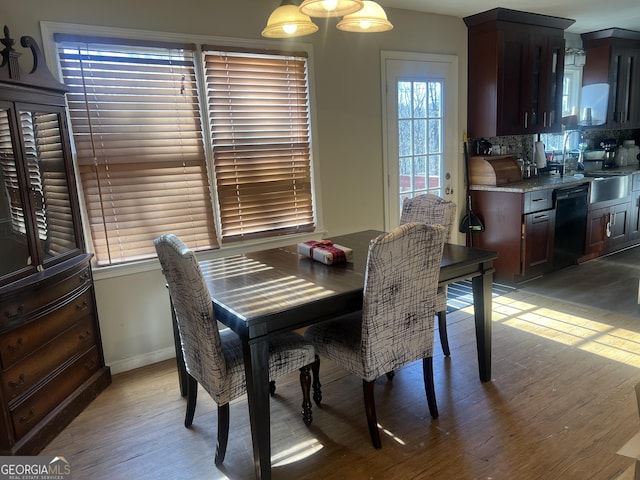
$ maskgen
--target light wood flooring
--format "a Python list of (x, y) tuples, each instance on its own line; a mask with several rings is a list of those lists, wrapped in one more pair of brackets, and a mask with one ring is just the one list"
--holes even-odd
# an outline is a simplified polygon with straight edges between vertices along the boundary
[[(277, 392), (271, 403), (273, 479), (311, 479), (509, 479), (617, 479), (634, 462), (615, 453), (640, 429), (634, 386), (640, 379), (640, 326), (637, 319), (518, 291), (494, 300), (492, 382), (480, 383), (478, 376), (472, 310), (449, 314), (451, 358), (443, 358), (436, 334), (434, 362), (440, 418), (434, 421), (429, 417), (422, 381), (421, 361), (398, 370), (392, 383), (381, 377), (376, 384), (376, 402), (384, 447), (377, 451), (371, 446), (363, 410), (361, 381), (325, 361), (322, 366), (323, 408), (314, 408), (313, 426), (306, 428), (299, 415), (301, 396), (296, 375), (279, 380)], [(180, 396), (174, 360), (113, 376), (113, 383), (43, 451), (42, 455), (62, 455), (71, 461), (74, 480), (127, 479), (248, 479), (254, 477), (246, 399), (232, 402), (229, 447), (224, 466), (218, 470), (213, 462), (217, 422), (216, 406), (201, 388), (192, 429), (183, 427), (185, 400)]]

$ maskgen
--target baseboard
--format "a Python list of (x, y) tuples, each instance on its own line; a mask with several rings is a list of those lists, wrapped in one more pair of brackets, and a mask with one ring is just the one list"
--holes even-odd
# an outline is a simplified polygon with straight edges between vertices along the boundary
[(109, 365), (112, 374), (121, 373), (172, 358), (175, 358), (175, 349), (173, 345), (163, 349), (154, 351), (120, 360), (114, 361), (110, 361), (106, 360), (107, 365)]

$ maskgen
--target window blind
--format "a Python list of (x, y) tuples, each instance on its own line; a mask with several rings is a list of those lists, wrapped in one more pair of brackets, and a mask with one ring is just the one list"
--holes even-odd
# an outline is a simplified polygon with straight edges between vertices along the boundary
[(152, 240), (163, 233), (173, 232), (195, 251), (218, 247), (213, 220), (213, 210), (202, 136), (193, 54), (190, 48), (141, 45), (129, 46), (117, 41), (112, 42), (73, 41), (58, 37), (58, 51), (64, 83), (70, 88), (67, 99), (77, 158), (97, 265), (110, 265), (156, 256)]
[(225, 241), (271, 236), (288, 233), (314, 231), (311, 173), (309, 114), (309, 103), (307, 83), (307, 58), (285, 55), (233, 52), (204, 47), (204, 54), (209, 113), (222, 236)]

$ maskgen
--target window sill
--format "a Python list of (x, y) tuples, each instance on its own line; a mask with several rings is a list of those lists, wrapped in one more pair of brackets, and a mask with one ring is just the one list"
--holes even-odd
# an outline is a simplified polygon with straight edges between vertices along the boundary
[[(322, 238), (326, 234), (326, 230), (316, 230), (315, 232), (300, 234), (289, 235), (270, 239), (263, 239), (245, 242), (240, 242), (225, 246), (218, 249), (204, 252), (197, 252), (197, 256), (198, 260), (206, 260), (247, 253), (254, 251), (281, 247), (298, 243), (310, 240)], [(127, 276), (157, 270), (160, 268), (157, 258), (119, 265), (100, 267), (93, 265), (92, 269), (94, 280), (99, 280)]]

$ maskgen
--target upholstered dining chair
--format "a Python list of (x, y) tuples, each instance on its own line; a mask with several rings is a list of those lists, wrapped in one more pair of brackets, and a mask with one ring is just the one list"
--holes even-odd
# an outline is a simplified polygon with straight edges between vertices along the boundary
[(377, 449), (381, 448), (381, 441), (378, 429), (374, 398), (374, 382), (377, 377), (416, 360), (422, 359), (424, 382), (429, 410), (433, 419), (438, 417), (437, 403), (434, 388), (432, 359), (437, 285), (445, 235), (444, 227), (437, 225), (415, 224), (405, 224), (372, 240), (368, 251), (362, 310), (358, 312), (310, 326), (305, 332), (305, 338), (313, 342), (317, 355), (313, 368), (313, 397), (318, 406), (322, 400), (321, 385), (319, 379), (320, 356), (325, 357), (353, 374), (362, 378), (365, 411), (372, 444)]
[[(218, 406), (218, 428), (215, 464), (220, 465), (225, 457), (229, 431), (229, 402), (246, 393), (246, 384), (241, 339), (229, 329), (219, 330), (213, 311), (211, 297), (194, 253), (174, 234), (164, 234), (153, 241), (167, 282), (176, 317), (188, 377), (187, 384), (187, 404), (185, 422), (187, 428), (191, 426), (195, 412), (198, 384), (202, 385)], [(273, 338), (269, 344), (269, 374), (272, 381), (299, 368), (303, 397), (302, 409), (304, 422), (308, 425), (312, 422), (310, 395), (310, 368), (315, 359), (314, 347), (299, 334), (291, 332)]]
[[(445, 241), (449, 241), (451, 236), (452, 227), (455, 220), (456, 210), (456, 205), (454, 202), (445, 200), (436, 195), (428, 193), (411, 198), (405, 198), (402, 209), (401, 215), (400, 224), (411, 223), (416, 223), (435, 224), (444, 226), (446, 230), (446, 236)], [(448, 341), (446, 318), (447, 300), (447, 287), (438, 287), (436, 310), (438, 318), (438, 328), (441, 347), (445, 356), (450, 356), (450, 349)]]

